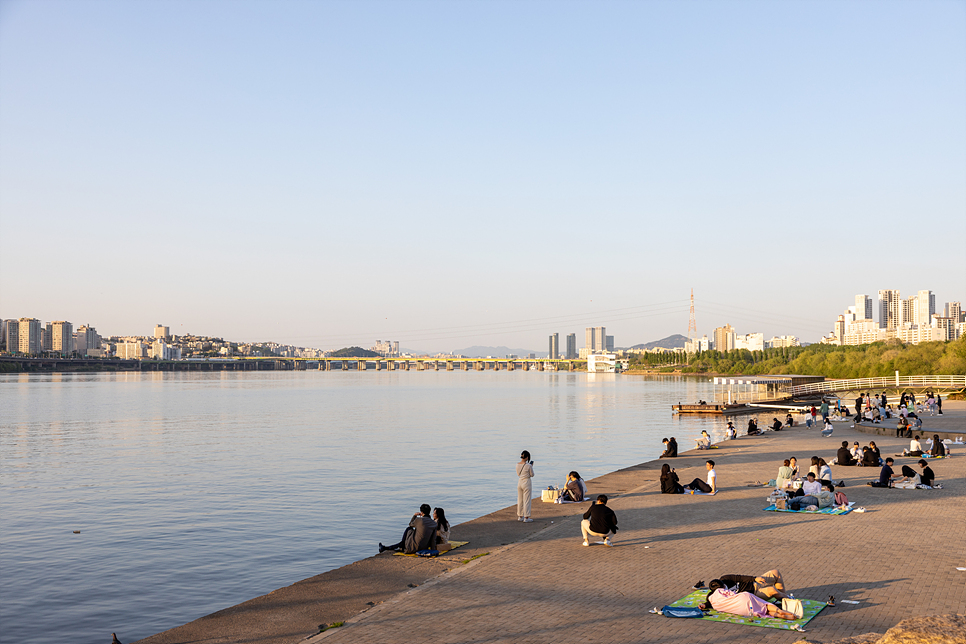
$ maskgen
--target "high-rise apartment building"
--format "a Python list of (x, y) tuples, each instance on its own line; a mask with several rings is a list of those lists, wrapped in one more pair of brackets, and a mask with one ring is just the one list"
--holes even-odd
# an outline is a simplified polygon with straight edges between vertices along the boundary
[(962, 322), (962, 310), (960, 302), (950, 302), (945, 305), (945, 317), (951, 318), (956, 323)]
[(576, 339), (576, 334), (572, 333), (567, 335), (566, 340), (566, 359), (575, 359), (578, 357), (578, 353)]
[(549, 336), (549, 359), (559, 359), (559, 333), (554, 333)]
[(73, 327), (72, 323), (64, 321), (55, 321), (47, 324), (47, 333), (45, 337), (45, 345), (49, 350), (62, 356), (70, 356), (74, 348)]
[(902, 317), (902, 306), (899, 290), (878, 290), (879, 308), (879, 328), (888, 329), (894, 329), (901, 325)]
[(42, 342), (42, 330), (41, 323), (38, 319), (30, 318), (20, 318), (18, 321), (18, 349), (20, 353), (28, 355), (35, 355), (40, 353), (43, 347)]
[(590, 327), (586, 328), (585, 333), (586, 347), (589, 353), (606, 351), (606, 332), (605, 327), (601, 326), (602, 327)]
[(607, 352), (614, 352), (614, 335), (606, 335), (605, 346)]
[(162, 339), (167, 340), (170, 336), (169, 327), (158, 324), (154, 329), (154, 339)]
[(935, 294), (930, 290), (921, 290), (917, 292), (916, 321), (913, 323), (922, 326), (932, 324), (932, 316), (936, 313), (935, 308)]
[(873, 306), (871, 297), (867, 295), (855, 295), (855, 311), (857, 319), (873, 319)]
[(714, 336), (715, 350), (720, 351), (727, 351), (735, 349), (735, 340), (736, 334), (734, 329), (729, 323), (723, 327), (719, 327), (714, 330)]
[(84, 357), (90, 355), (90, 352), (101, 348), (101, 339), (94, 328), (86, 325), (81, 325), (74, 335), (74, 349), (78, 357)]
[(17, 353), (19, 350), (19, 324), (18, 320), (10, 319), (11, 320), (6, 320), (4, 329), (5, 333), (5, 342), (6, 350), (11, 353)]

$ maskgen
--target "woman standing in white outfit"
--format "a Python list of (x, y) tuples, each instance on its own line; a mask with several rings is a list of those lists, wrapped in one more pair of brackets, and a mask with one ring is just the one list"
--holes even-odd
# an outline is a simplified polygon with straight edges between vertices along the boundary
[(518, 479), (518, 505), (517, 509), (518, 521), (529, 522), (533, 522), (530, 517), (531, 511), (532, 489), (533, 465), (528, 451), (524, 450), (521, 454), (521, 459), (516, 468)]

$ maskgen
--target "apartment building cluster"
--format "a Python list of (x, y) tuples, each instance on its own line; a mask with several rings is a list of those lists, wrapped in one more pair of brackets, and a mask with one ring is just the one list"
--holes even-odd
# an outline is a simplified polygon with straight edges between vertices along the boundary
[(721, 327), (715, 328), (711, 337), (705, 335), (700, 338), (694, 338), (686, 342), (682, 352), (692, 354), (712, 350), (724, 352), (734, 350), (762, 351), (769, 348), (774, 348), (802, 346), (798, 337), (790, 335), (773, 336), (770, 340), (766, 340), (762, 332), (743, 334), (739, 334), (729, 323)]
[[(859, 345), (896, 338), (907, 344), (917, 344), (921, 342), (954, 340), (966, 333), (966, 317), (959, 302), (947, 302), (941, 311), (937, 311), (935, 294), (929, 290), (921, 290), (904, 300), (898, 290), (879, 290), (878, 295), (878, 307), (874, 307), (872, 298), (864, 294), (856, 295), (854, 304), (837, 317), (832, 332), (822, 339), (823, 343), (841, 345)], [(878, 320), (874, 319), (873, 312), (878, 309)]]
[(316, 349), (273, 343), (236, 343), (213, 337), (190, 335), (173, 336), (168, 326), (156, 325), (151, 336), (111, 336), (103, 339), (91, 325), (81, 325), (75, 329), (72, 323), (65, 321), (50, 322), (45, 325), (36, 318), (2, 319), (0, 340), (6, 353), (27, 356), (54, 356), (85, 358), (102, 358), (176, 360), (192, 358), (234, 357), (238, 356), (314, 358), (324, 357), (327, 352)]
[(101, 337), (94, 328), (88, 325), (81, 325), (75, 330), (73, 324), (67, 321), (55, 321), (44, 324), (37, 318), (19, 318), (0, 320), (0, 337), (3, 343), (3, 349), (8, 353), (28, 355), (40, 355), (44, 354), (64, 356), (101, 357), (105, 355)]
[(390, 340), (384, 341), (377, 339), (375, 345), (370, 350), (382, 356), (389, 358), (400, 357), (400, 351), (399, 342)]
[(606, 327), (600, 326), (598, 327), (586, 327), (585, 332), (585, 346), (579, 349), (577, 347), (576, 333), (566, 335), (566, 350), (562, 353), (559, 346), (559, 332), (549, 335), (549, 345), (548, 358), (553, 359), (586, 359), (588, 355), (614, 352), (614, 336), (606, 334)]

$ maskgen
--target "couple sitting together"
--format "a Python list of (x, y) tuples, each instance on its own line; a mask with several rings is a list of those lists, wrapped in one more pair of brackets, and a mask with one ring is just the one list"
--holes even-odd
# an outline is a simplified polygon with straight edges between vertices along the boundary
[[(741, 575), (724, 575), (709, 582), (706, 601), (698, 606), (703, 610), (712, 609), (716, 611), (751, 617), (769, 617), (788, 620), (794, 620), (803, 616), (786, 610), (771, 603), (777, 600), (794, 600), (793, 595), (787, 593), (781, 573), (776, 568), (756, 577)], [(703, 588), (703, 582), (697, 582), (695, 589)]]
[(662, 494), (679, 494), (688, 493), (692, 494), (696, 491), (711, 495), (716, 494), (717, 490), (716, 483), (716, 473), (714, 469), (715, 464), (713, 460), (709, 460), (705, 462), (708, 473), (706, 482), (698, 478), (693, 479), (691, 483), (682, 486), (679, 482), (678, 476), (673, 468), (667, 463), (663, 464), (660, 477), (661, 489)]
[(834, 484), (830, 480), (824, 479), (820, 481), (816, 479), (815, 473), (809, 471), (800, 489), (793, 491), (789, 491), (789, 498), (785, 501), (786, 509), (798, 511), (813, 506), (818, 509), (839, 505), (848, 505), (847, 497), (842, 492), (836, 492)]
[(381, 553), (388, 550), (408, 554), (413, 554), (425, 550), (448, 551), (451, 547), (449, 541), (450, 525), (445, 516), (444, 510), (438, 507), (434, 510), (427, 504), (422, 504), (418, 512), (414, 514), (408, 526), (405, 530), (401, 541), (388, 547), (379, 542), (379, 552)]
[(568, 476), (560, 495), (555, 501), (555, 503), (561, 503), (582, 502), (587, 498), (588, 492), (587, 487), (585, 482), (576, 471), (571, 471)]

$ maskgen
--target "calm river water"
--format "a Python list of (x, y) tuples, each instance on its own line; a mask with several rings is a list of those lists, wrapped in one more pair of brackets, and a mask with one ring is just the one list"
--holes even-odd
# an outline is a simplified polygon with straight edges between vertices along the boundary
[(395, 540), (420, 502), (443, 506), (455, 524), (515, 503), (515, 465), (521, 449), (529, 449), (535, 461), (535, 489), (561, 483), (572, 468), (589, 478), (659, 456), (663, 436), (674, 435), (684, 450), (704, 428), (721, 437), (725, 424), (720, 418), (673, 418), (671, 404), (712, 397), (708, 379), (648, 379), (628, 375), (533, 372), (312, 372), (246, 373), (9, 374), (0, 376), (0, 531), (0, 641), (7, 643), (104, 643), (114, 630), (126, 643), (373, 554), (379, 541)]

